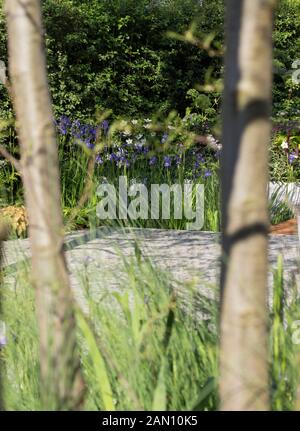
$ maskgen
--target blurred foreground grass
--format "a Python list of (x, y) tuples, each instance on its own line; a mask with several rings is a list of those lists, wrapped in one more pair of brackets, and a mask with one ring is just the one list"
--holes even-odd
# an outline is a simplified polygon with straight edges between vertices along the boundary
[[(141, 255), (137, 248), (136, 255), (129, 260), (124, 258), (119, 288), (112, 291), (105, 290), (105, 280), (99, 280), (100, 295), (93, 295), (89, 280), (83, 278), (81, 282), (88, 308), (85, 312), (77, 309), (78, 339), (80, 343), (82, 367), (87, 387), (84, 410), (216, 410), (218, 406), (217, 384), (218, 372), (218, 303), (200, 295), (195, 286), (180, 285), (168, 274), (161, 271)], [(28, 264), (21, 263), (14, 269), (6, 269), (6, 281), (2, 293), (2, 320), (6, 322), (7, 334), (7, 343), (1, 351), (1, 364), (4, 383), (4, 401), (6, 410), (43, 410), (39, 394), (39, 373), (38, 334), (35, 315), (34, 294), (30, 281)], [(292, 326), (300, 311), (294, 291), (290, 292), (288, 301), (283, 287), (282, 262), (279, 258), (278, 268), (274, 273), (274, 289), (269, 321), (270, 329), (270, 395), (273, 410), (290, 410), (294, 408), (297, 377), (297, 363), (298, 347), (293, 342)]]

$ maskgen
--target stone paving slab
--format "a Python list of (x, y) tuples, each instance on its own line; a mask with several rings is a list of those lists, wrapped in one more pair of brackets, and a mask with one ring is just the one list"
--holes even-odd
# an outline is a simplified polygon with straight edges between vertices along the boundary
[[(65, 246), (68, 265), (75, 294), (82, 300), (82, 293), (80, 285), (84, 276), (89, 280), (89, 286), (94, 290), (105, 288), (114, 288), (122, 284), (122, 261), (134, 255), (138, 244), (143, 256), (148, 258), (161, 269), (170, 272), (176, 281), (187, 283), (192, 283), (196, 285), (200, 292), (210, 297), (216, 295), (221, 259), (220, 234), (208, 232), (180, 231), (152, 229), (107, 229), (103, 228), (96, 231), (79, 231), (66, 237)], [(293, 282), (297, 273), (298, 249), (298, 237), (285, 235), (275, 236), (269, 235), (269, 285), (271, 285), (273, 268), (276, 268), (278, 255), (282, 254), (284, 265), (284, 277), (287, 285)], [(25, 239), (6, 242), (4, 248), (4, 265), (11, 265), (30, 256), (29, 241)]]

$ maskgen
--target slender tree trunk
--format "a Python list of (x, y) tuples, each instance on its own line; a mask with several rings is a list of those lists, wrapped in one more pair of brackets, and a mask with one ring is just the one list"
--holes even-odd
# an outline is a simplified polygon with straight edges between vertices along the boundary
[(268, 147), (270, 136), (271, 90), (272, 78), (272, 36), (274, 0), (227, 0), (227, 48), (225, 66), (225, 89), (223, 113), (223, 155), (221, 172), (222, 180), (223, 253), (222, 258), (221, 293), (222, 299), (220, 369), (220, 394), (222, 410), (267, 410), (269, 406), (268, 385), (267, 330), (267, 264), (268, 218), (267, 186), (268, 176)]
[(33, 279), (36, 290), (37, 310), (40, 334), (40, 358), (43, 405), (45, 409), (75, 409), (81, 390), (78, 353), (76, 348), (74, 306), (63, 249), (63, 224), (61, 210), (57, 145), (52, 111), (47, 79), (46, 64), (43, 43), (43, 33), (40, 0), (6, 0), (6, 7), (9, 47), (9, 65), (14, 107), (16, 115), (21, 148), (21, 165), (29, 223), (29, 229), (32, 257), (32, 267)]
[[(2, 312), (2, 274), (2, 245), (3, 241), (7, 239), (8, 233), (8, 228), (5, 224), (0, 221), (0, 312)], [(2, 365), (2, 360), (0, 357), (0, 411), (4, 410), (3, 390), (2, 381), (2, 372), (3, 374)]]

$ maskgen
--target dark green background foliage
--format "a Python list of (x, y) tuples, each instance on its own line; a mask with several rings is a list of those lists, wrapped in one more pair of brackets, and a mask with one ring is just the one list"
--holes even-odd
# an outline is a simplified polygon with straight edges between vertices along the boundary
[(296, 86), (292, 82), (292, 74), (293, 72), (292, 65), (295, 60), (300, 60), (300, 0), (280, 0), (275, 23), (274, 40), (274, 54), (275, 58), (274, 63), (274, 110), (280, 117), (284, 117), (288, 119), (299, 118), (300, 108), (300, 85)]
[[(46, 42), (50, 82), (56, 115), (65, 114), (74, 117), (93, 117), (97, 109), (103, 110), (111, 109), (115, 116), (146, 116), (158, 111), (165, 113), (175, 108), (182, 116), (196, 95), (190, 91), (198, 84), (204, 84), (207, 70), (211, 69), (216, 79), (222, 72), (222, 57), (209, 57), (206, 51), (192, 45), (167, 36), (168, 30), (181, 34), (188, 30), (191, 23), (195, 22), (195, 34), (201, 39), (212, 33), (216, 36), (213, 43), (216, 48), (223, 40), (224, 2), (219, 0), (43, 0), (43, 9), (46, 32)], [(287, 111), (289, 116), (294, 115), (300, 100), (295, 91), (291, 89), (291, 63), (300, 56), (300, 1), (282, 0), (277, 14), (276, 27), (274, 34), (275, 48), (275, 77), (274, 100), (275, 111)], [(6, 60), (6, 39), (4, 18), (0, 16), (0, 58)], [(1, 87), (1, 101), (0, 114), (7, 114), (9, 104)], [(202, 110), (194, 103), (194, 110)]]
[(199, 32), (207, 33), (217, 29), (222, 29), (222, 13), (215, 13), (215, 18), (211, 19), (215, 7), (208, 2), (204, 8), (200, 7), (198, 0), (179, 1), (175, 0), (165, 2), (146, 0), (63, 1), (52, 0), (45, 1), (44, 12), (47, 34), (47, 44), (50, 78), (55, 106), (59, 107), (59, 111), (68, 114), (74, 111), (94, 113), (95, 107), (103, 109), (112, 109), (115, 115), (146, 115), (158, 110), (167, 111), (174, 108), (183, 113), (186, 105), (186, 92), (200, 80), (211, 61), (206, 52), (201, 52), (195, 47), (167, 37), (167, 31), (172, 30), (181, 33), (187, 29), (192, 21), (196, 21)]

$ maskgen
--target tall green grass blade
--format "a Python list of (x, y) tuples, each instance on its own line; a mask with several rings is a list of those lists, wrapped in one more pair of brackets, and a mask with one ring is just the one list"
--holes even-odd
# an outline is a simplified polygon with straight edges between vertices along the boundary
[(105, 410), (110, 411), (114, 411), (115, 409), (113, 398), (113, 394), (112, 389), (110, 384), (109, 375), (106, 366), (104, 358), (102, 356), (93, 333), (88, 324), (82, 313), (78, 313), (78, 324), (86, 343), (92, 364), (95, 375), (95, 383), (97, 386), (98, 391), (101, 396)]
[(204, 410), (206, 404), (208, 399), (217, 388), (217, 379), (213, 377), (210, 377), (205, 384), (200, 393), (197, 401), (192, 408), (192, 411), (200, 411)]
[(165, 360), (163, 359), (159, 374), (157, 384), (154, 393), (152, 406), (152, 410), (155, 411), (166, 411), (167, 407), (167, 395), (165, 379)]

